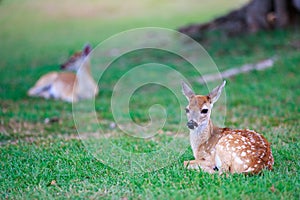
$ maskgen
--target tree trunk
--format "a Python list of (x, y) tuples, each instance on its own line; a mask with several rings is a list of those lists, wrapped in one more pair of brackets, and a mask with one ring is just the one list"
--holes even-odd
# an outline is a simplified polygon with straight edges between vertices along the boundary
[(277, 16), (276, 25), (278, 27), (284, 27), (288, 25), (289, 21), (288, 9), (288, 5), (287, 1), (283, 0), (274, 0), (275, 4), (275, 15)]
[[(272, 9), (272, 0), (252, 0), (246, 7), (246, 13), (245, 11), (246, 22), (248, 26), (248, 31), (251, 32), (255, 32), (262, 28), (265, 29), (270, 29), (272, 26), (272, 20), (268, 15)], [(282, 0), (278, 0), (280, 1)]]
[(201, 39), (208, 32), (217, 30), (230, 36), (233, 35), (237, 35), (247, 33), (254, 33), (260, 30), (269, 30), (277, 28), (284, 28), (293, 25), (299, 27), (300, 25), (300, 0), (253, 0), (249, 2), (249, 3), (237, 10), (232, 11), (226, 15), (217, 18), (207, 23), (190, 25), (188, 26), (182, 27), (178, 30), (189, 35), (197, 39)]

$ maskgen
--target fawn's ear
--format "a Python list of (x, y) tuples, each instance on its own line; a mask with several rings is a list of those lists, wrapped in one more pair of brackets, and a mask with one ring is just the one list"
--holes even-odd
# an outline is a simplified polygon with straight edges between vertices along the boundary
[(89, 55), (89, 54), (92, 50), (92, 48), (90, 44), (86, 44), (83, 49), (83, 55), (85, 56)]
[(182, 82), (182, 91), (183, 93), (187, 98), (189, 101), (191, 97), (195, 96), (195, 94), (189, 86), (184, 82)]
[(213, 89), (212, 92), (210, 92), (208, 96), (211, 100), (211, 104), (214, 104), (219, 98), (226, 83), (225, 79), (222, 84)]

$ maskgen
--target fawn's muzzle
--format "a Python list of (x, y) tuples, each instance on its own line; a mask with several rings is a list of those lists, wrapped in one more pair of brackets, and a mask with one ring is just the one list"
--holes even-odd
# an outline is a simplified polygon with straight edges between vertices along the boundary
[(190, 129), (195, 129), (193, 128), (198, 127), (198, 125), (195, 121), (191, 120), (187, 122), (187, 127)]
[(66, 67), (63, 63), (60, 67), (60, 69), (65, 69)]

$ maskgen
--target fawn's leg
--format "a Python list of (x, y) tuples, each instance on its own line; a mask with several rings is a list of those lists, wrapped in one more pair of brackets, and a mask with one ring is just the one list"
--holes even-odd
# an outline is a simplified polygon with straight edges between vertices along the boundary
[(184, 161), (184, 166), (188, 169), (194, 169), (199, 170), (200, 168), (204, 171), (210, 173), (215, 173), (214, 168), (214, 166), (211, 166), (207, 161), (197, 160), (192, 160), (190, 161)]

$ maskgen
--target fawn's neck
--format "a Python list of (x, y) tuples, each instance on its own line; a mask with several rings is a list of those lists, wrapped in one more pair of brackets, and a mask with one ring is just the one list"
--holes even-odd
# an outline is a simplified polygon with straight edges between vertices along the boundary
[(77, 77), (78, 81), (83, 81), (87, 78), (91, 78), (90, 66), (90, 62), (89, 58), (86, 58), (83, 62), (82, 66), (80, 68), (77, 72)]
[[(95, 82), (92, 76), (91, 77), (90, 66), (90, 62), (89, 58), (86, 58), (83, 62), (83, 64), (77, 72), (77, 90), (79, 94), (79, 95), (84, 97), (88, 95), (89, 96), (93, 94), (97, 87)], [(92, 92), (92, 94), (86, 94), (89, 93)]]
[(213, 136), (215, 128), (216, 129), (218, 128), (214, 126), (211, 120), (209, 120), (209, 121), (206, 126), (207, 127), (201, 128), (197, 128), (193, 130), (190, 130), (190, 141), (194, 156), (195, 157), (198, 152), (199, 146), (200, 146), (205, 143)]

